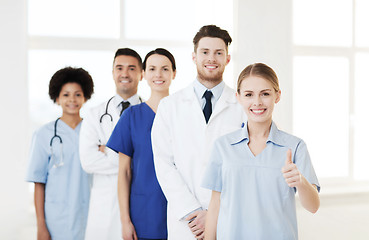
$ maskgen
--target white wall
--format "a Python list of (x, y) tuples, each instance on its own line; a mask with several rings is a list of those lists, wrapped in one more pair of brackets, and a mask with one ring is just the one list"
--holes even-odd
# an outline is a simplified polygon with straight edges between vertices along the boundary
[(265, 0), (238, 0), (235, 4), (235, 28), (233, 61), (235, 65), (235, 71), (234, 75), (237, 79), (239, 74), (247, 65), (257, 62), (261, 62), (265, 63), (274, 69), (279, 77), (282, 94), (281, 100), (277, 105), (275, 109), (274, 119), (280, 128), (288, 132), (292, 133), (292, 36), (292, 0), (277, 1)]
[(28, 184), (23, 181), (27, 152), (29, 144), (28, 121), (29, 116), (28, 112), (27, 79), (27, 57), (26, 4), (26, 0), (0, 0), (0, 73), (1, 85), (0, 90), (1, 114), (0, 135), (1, 162), (0, 173), (1, 192), (0, 207), (0, 239), (17, 239), (21, 228), (25, 223), (25, 217), (28, 212), (29, 199), (28, 188)]

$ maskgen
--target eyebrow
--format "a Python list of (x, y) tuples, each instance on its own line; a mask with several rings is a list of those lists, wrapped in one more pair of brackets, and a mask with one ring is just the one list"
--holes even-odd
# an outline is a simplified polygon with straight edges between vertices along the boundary
[[(200, 48), (199, 50), (201, 51), (206, 50), (211, 50), (208, 48)], [(215, 51), (226, 51), (223, 49), (215, 49)]]
[[(119, 65), (115, 65), (115, 67), (123, 67), (127, 65), (117, 64)], [(135, 68), (138, 66), (134, 65), (128, 65), (129, 68), (133, 67)]]
[[(273, 90), (270, 89), (264, 89), (259, 92), (268, 92)], [(255, 91), (249, 90), (245, 90), (242, 92), (253, 92)]]

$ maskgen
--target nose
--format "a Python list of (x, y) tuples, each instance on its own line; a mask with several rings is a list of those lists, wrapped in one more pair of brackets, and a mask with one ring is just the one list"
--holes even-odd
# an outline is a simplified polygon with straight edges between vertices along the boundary
[(208, 57), (209, 61), (214, 62), (215, 62), (216, 57), (215, 56), (216, 53), (212, 54), (209, 54)]
[(128, 68), (123, 68), (122, 73), (122, 77), (128, 77)]
[(161, 77), (161, 70), (156, 70), (155, 73), (156, 78), (157, 77)]
[(260, 106), (262, 104), (261, 97), (259, 96), (255, 96), (254, 102), (254, 106)]

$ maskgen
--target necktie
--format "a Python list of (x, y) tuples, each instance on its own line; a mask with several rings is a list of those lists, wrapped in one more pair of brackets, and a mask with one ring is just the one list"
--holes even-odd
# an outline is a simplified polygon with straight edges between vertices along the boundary
[(212, 95), (213, 95), (211, 91), (206, 90), (203, 96), (204, 98), (205, 96), (206, 102), (206, 103), (204, 107), (203, 111), (205, 118), (207, 124), (208, 122), (208, 121), (212, 113), (212, 106), (211, 99)]
[(129, 107), (130, 105), (130, 104), (127, 100), (126, 102), (124, 101), (121, 102), (122, 106), (122, 109), (120, 113), (121, 116), (123, 112), (123, 111)]

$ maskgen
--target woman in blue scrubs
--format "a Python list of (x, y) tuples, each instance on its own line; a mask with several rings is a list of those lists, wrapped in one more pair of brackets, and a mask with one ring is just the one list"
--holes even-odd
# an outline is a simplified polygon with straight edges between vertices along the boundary
[(49, 123), (43, 126), (34, 133), (31, 147), (30, 160), (27, 173), (26, 181), (35, 183), (34, 199), (37, 221), (37, 240), (45, 239), (62, 240), (68, 239), (79, 240), (83, 240), (86, 226), (90, 189), (89, 191), (89, 176), (82, 170), (79, 158), (79, 135), (82, 119), (80, 116), (80, 110), (83, 104), (89, 99), (93, 93), (93, 82), (91, 77), (88, 72), (81, 68), (76, 68), (66, 67), (56, 72), (52, 77), (49, 84), (49, 97), (62, 108), (62, 116), (55, 121)]
[(203, 186), (213, 191), (207, 214), (205, 230), (205, 239), (222, 239), (297, 240), (298, 236), (295, 203), (295, 194), (297, 190), (303, 207), (314, 214), (318, 210), (320, 203), (318, 192), (320, 187), (305, 144), (303, 140), (280, 130), (272, 120), (272, 116), (275, 104), (279, 102), (281, 93), (276, 73), (268, 65), (257, 63), (248, 66), (240, 74), (237, 85), (237, 100), (242, 106), (248, 118), (247, 122), (243, 128), (219, 138), (215, 141), (212, 154), (203, 181)]
[(176, 74), (176, 70), (175, 59), (169, 51), (159, 48), (148, 53), (145, 58), (143, 63), (144, 77), (147, 81), (151, 89), (151, 96), (147, 101), (138, 105), (132, 106), (125, 111), (116, 126), (107, 144), (108, 147), (119, 153), (118, 192), (122, 229), (122, 239), (166, 239), (167, 235), (166, 214), (167, 202), (156, 177), (154, 166), (151, 139), (151, 130), (157, 108), (161, 99), (169, 95), (169, 87)]

